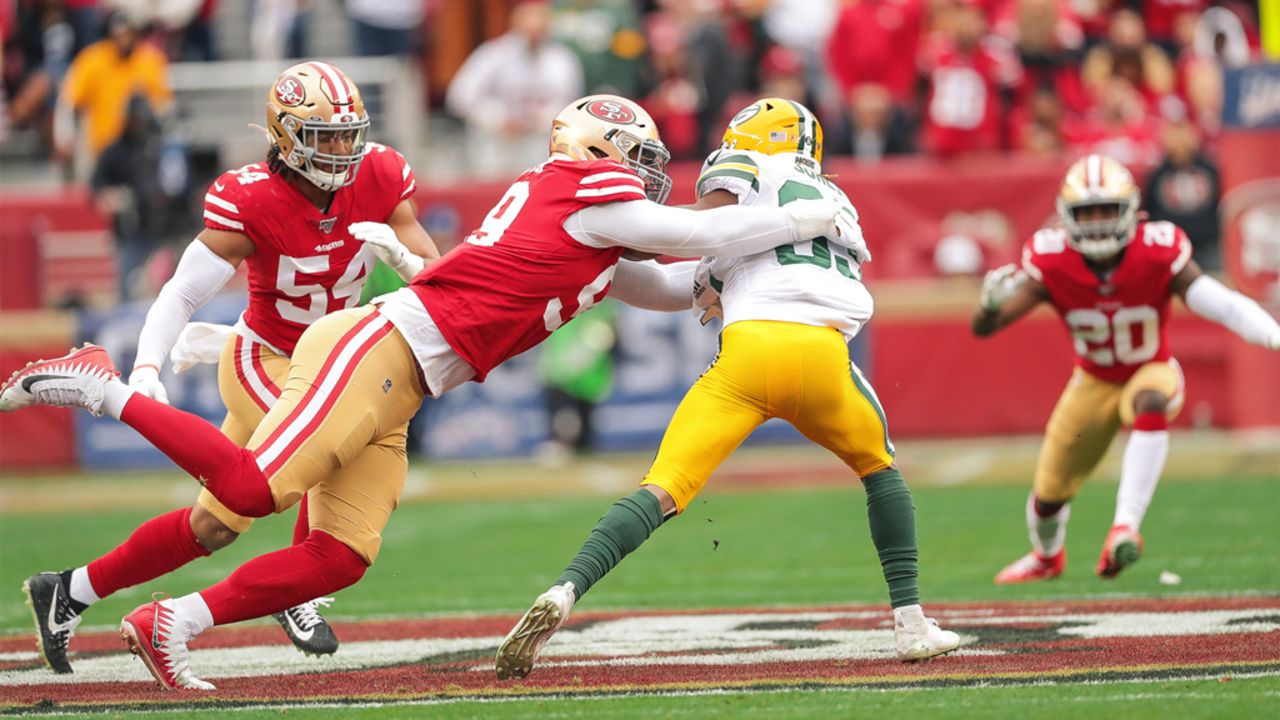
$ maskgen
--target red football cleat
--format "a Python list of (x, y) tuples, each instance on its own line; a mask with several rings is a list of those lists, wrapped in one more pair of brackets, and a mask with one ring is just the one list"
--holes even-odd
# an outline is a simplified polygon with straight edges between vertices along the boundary
[(106, 351), (101, 347), (89, 344), (53, 360), (39, 360), (14, 373), (0, 389), (0, 413), (37, 405), (46, 405), (58, 407), (82, 407), (96, 416), (100, 415), (106, 382), (120, 375)]
[(1117, 525), (1112, 527), (1104, 543), (1095, 572), (1099, 576), (1105, 579), (1113, 579), (1125, 568), (1139, 561), (1144, 548), (1144, 542), (1140, 533), (1125, 525)]
[(189, 689), (196, 690), (214, 690), (215, 686), (196, 677), (189, 667), (189, 653), (187, 644), (191, 637), (185, 623), (175, 617), (173, 612), (158, 599), (137, 608), (123, 619), (120, 628), (120, 634), (132, 653), (140, 658), (163, 688), (167, 690)]
[(1006, 567), (997, 574), (994, 580), (995, 584), (1016, 584), (1057, 578), (1064, 572), (1066, 561), (1066, 552), (1065, 548), (1054, 556), (1046, 558), (1034, 550)]

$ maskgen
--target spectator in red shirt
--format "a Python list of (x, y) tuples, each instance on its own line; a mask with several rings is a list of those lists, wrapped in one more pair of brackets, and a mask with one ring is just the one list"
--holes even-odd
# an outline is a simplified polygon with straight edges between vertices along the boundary
[(868, 83), (879, 84), (889, 91), (894, 102), (899, 108), (913, 109), (917, 84), (916, 57), (919, 44), (924, 4), (923, 0), (852, 0), (841, 9), (827, 47), (830, 73), (847, 101), (856, 86)]
[(969, 0), (960, 0), (944, 9), (939, 21), (940, 31), (930, 38), (921, 56), (921, 68), (928, 77), (930, 89), (924, 115), (923, 143), (926, 149), (937, 155), (948, 156), (970, 151), (995, 150), (1004, 146), (1002, 120), (1008, 97), (1021, 80), (1021, 66), (1009, 43), (987, 33), (986, 19), (980, 8)]
[(1141, 7), (1148, 37), (1163, 49), (1171, 57), (1176, 55), (1175, 34), (1176, 19), (1180, 15), (1186, 13), (1197, 15), (1208, 6), (1207, 0), (1142, 0)]
[(1106, 155), (1127, 166), (1138, 165), (1153, 165), (1159, 160), (1161, 152), (1156, 118), (1147, 112), (1146, 104), (1137, 89), (1125, 77), (1115, 76), (1107, 80), (1098, 103), (1081, 122), (1070, 124), (1066, 131), (1068, 142), (1072, 151), (1079, 154), (1094, 153)]

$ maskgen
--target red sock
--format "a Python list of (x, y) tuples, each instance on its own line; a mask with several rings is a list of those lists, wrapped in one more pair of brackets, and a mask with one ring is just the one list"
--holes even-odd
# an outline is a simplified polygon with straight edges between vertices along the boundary
[(95, 593), (101, 598), (105, 598), (121, 589), (139, 584), (166, 574), (197, 558), (210, 555), (209, 551), (200, 545), (190, 525), (191, 507), (186, 507), (154, 518), (139, 526), (128, 539), (110, 552), (86, 565), (89, 579)]
[(265, 517), (275, 511), (275, 502), (266, 478), (258, 467), (253, 453), (237, 446), (215, 427), (199, 417), (156, 401), (140, 394), (134, 394), (125, 405), (121, 414), (121, 420), (136, 430), (189, 474), (198, 480), (224, 505), (235, 513), (249, 517)]
[(300, 545), (306, 540), (310, 532), (308, 510), (308, 494), (303, 494), (298, 504), (298, 514), (293, 533), (293, 545)]
[(347, 546), (322, 531), (313, 531), (303, 543), (254, 558), (238, 568), (225, 580), (199, 593), (209, 608), (215, 623), (221, 625), (269, 615), (348, 587), (360, 579), (368, 567), (362, 558)]
[(1151, 412), (1143, 412), (1136, 415), (1133, 427), (1134, 430), (1145, 431), (1158, 431), (1167, 430), (1168, 426), (1167, 415), (1163, 412), (1153, 411)]

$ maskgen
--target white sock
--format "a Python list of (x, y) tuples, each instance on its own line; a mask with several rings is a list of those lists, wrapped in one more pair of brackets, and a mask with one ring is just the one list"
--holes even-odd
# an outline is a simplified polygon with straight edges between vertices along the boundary
[(214, 625), (214, 621), (209, 608), (199, 593), (192, 593), (183, 597), (161, 601), (179, 617), (186, 622), (189, 633), (189, 639), (193, 638)]
[(88, 575), (87, 566), (82, 566), (72, 570), (69, 592), (71, 598), (76, 601), (85, 605), (91, 605), (101, 599), (93, 588)]
[(1047, 517), (1042, 517), (1036, 512), (1034, 492), (1028, 498), (1026, 509), (1026, 518), (1031, 542), (1034, 549), (1042, 556), (1048, 558), (1054, 557), (1061, 552), (1064, 546), (1066, 529), (1070, 514), (1070, 504), (1064, 504), (1058, 512)]
[(895, 626), (917, 626), (926, 622), (920, 603), (894, 608), (893, 613), (895, 622)]
[(101, 413), (115, 419), (119, 420), (127, 401), (136, 393), (135, 389), (118, 379), (113, 378), (105, 383), (103, 400), (101, 404)]
[(1167, 458), (1169, 446), (1169, 434), (1167, 430), (1148, 431), (1134, 430), (1130, 435), (1123, 457), (1121, 476), (1113, 525), (1125, 525), (1137, 531), (1151, 502)]

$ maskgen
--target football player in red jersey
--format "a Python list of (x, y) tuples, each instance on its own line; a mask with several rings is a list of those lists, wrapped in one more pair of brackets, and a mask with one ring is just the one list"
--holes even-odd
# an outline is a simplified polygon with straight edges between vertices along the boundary
[[(651, 261), (623, 260), (624, 254), (693, 256), (750, 254), (822, 235), (839, 244), (858, 243), (835, 225), (840, 207), (829, 200), (798, 200), (780, 208), (733, 206), (701, 211), (662, 206), (671, 182), (664, 170), (668, 156), (651, 118), (636, 104), (618, 96), (598, 95), (577, 99), (553, 119), (549, 160), (523, 173), (465, 242), (412, 280), (411, 285), (366, 307), (330, 313), (310, 326), (298, 340), (284, 391), (242, 449), (200, 418), (159, 403), (118, 380), (106, 351), (91, 345), (58, 359), (33, 363), (0, 387), (0, 412), (38, 404), (81, 407), (128, 423), (201, 483), (226, 509), (249, 518), (285, 510), (309, 492), (311, 528), (304, 542), (248, 561), (222, 582), (193, 595), (147, 603), (124, 618), (121, 634), (165, 688), (210, 689), (190, 670), (187, 643), (207, 628), (274, 613), (356, 583), (374, 560), (403, 480), (379, 471), (390, 454), (403, 463), (403, 428), (426, 396), (436, 397), (469, 380), (481, 382), (494, 367), (541, 342), (556, 329), (609, 294), (636, 306), (672, 311), (690, 307), (695, 263), (667, 271)], [(672, 291), (669, 282), (690, 289), (687, 295)]]
[(1025, 514), (1033, 550), (994, 577), (998, 585), (1056, 578), (1066, 566), (1065, 531), (1071, 500), (1087, 475), (1096, 467), (1121, 425), (1132, 428), (1125, 450), (1114, 519), (1094, 572), (1110, 579), (1139, 559), (1144, 548), (1139, 526), (1153, 496), (1169, 449), (1168, 421), (1178, 413), (1183, 401), (1183, 377), (1166, 341), (1166, 324), (1171, 296), (1178, 295), (1193, 312), (1226, 326), (1249, 342), (1280, 351), (1280, 325), (1256, 303), (1204, 274), (1191, 257), (1191, 242), (1180, 228), (1168, 222), (1143, 222), (1138, 219), (1139, 192), (1127, 168), (1106, 156), (1089, 155), (1069, 168), (1056, 204), (1063, 228), (1041, 230), (1025, 243), (1020, 270), (1013, 264), (988, 272), (973, 320), (974, 334), (986, 337), (1009, 325), (1043, 302), (1049, 302), (1061, 316), (1076, 345), (1076, 368), (1049, 420)]
[[(130, 383), (140, 393), (167, 403), (159, 371), (194, 311), (216, 294), (244, 262), (248, 269), (250, 304), (233, 331), (211, 335), (213, 359), (219, 361), (219, 388), (228, 413), (221, 429), (230, 441), (243, 447), (284, 387), (292, 352), (304, 329), (329, 312), (355, 306), (376, 257), (384, 259), (407, 280), (423, 268), (425, 258), (439, 257), (432, 241), (418, 223), (412, 201), (415, 179), (403, 156), (388, 147), (363, 141), (369, 122), (358, 88), (338, 69), (324, 62), (307, 62), (285, 69), (267, 95), (267, 118), (271, 143), (266, 161), (221, 174), (205, 194), (204, 229), (187, 248), (174, 274), (150, 309), (142, 330)], [(194, 505), (148, 520), (112, 552), (70, 571), (34, 575), (23, 585), (36, 616), (39, 647), (54, 672), (70, 672), (66, 646), (86, 607), (116, 591), (153, 579), (232, 543), (253, 521), (227, 510), (206, 490)], [(334, 653), (338, 640), (315, 608), (329, 598), (310, 599), (275, 615), (297, 648), (312, 654)], [(305, 499), (300, 505), (293, 541), (302, 543), (310, 529)], [(406, 470), (403, 461), (386, 469), (402, 483)]]

